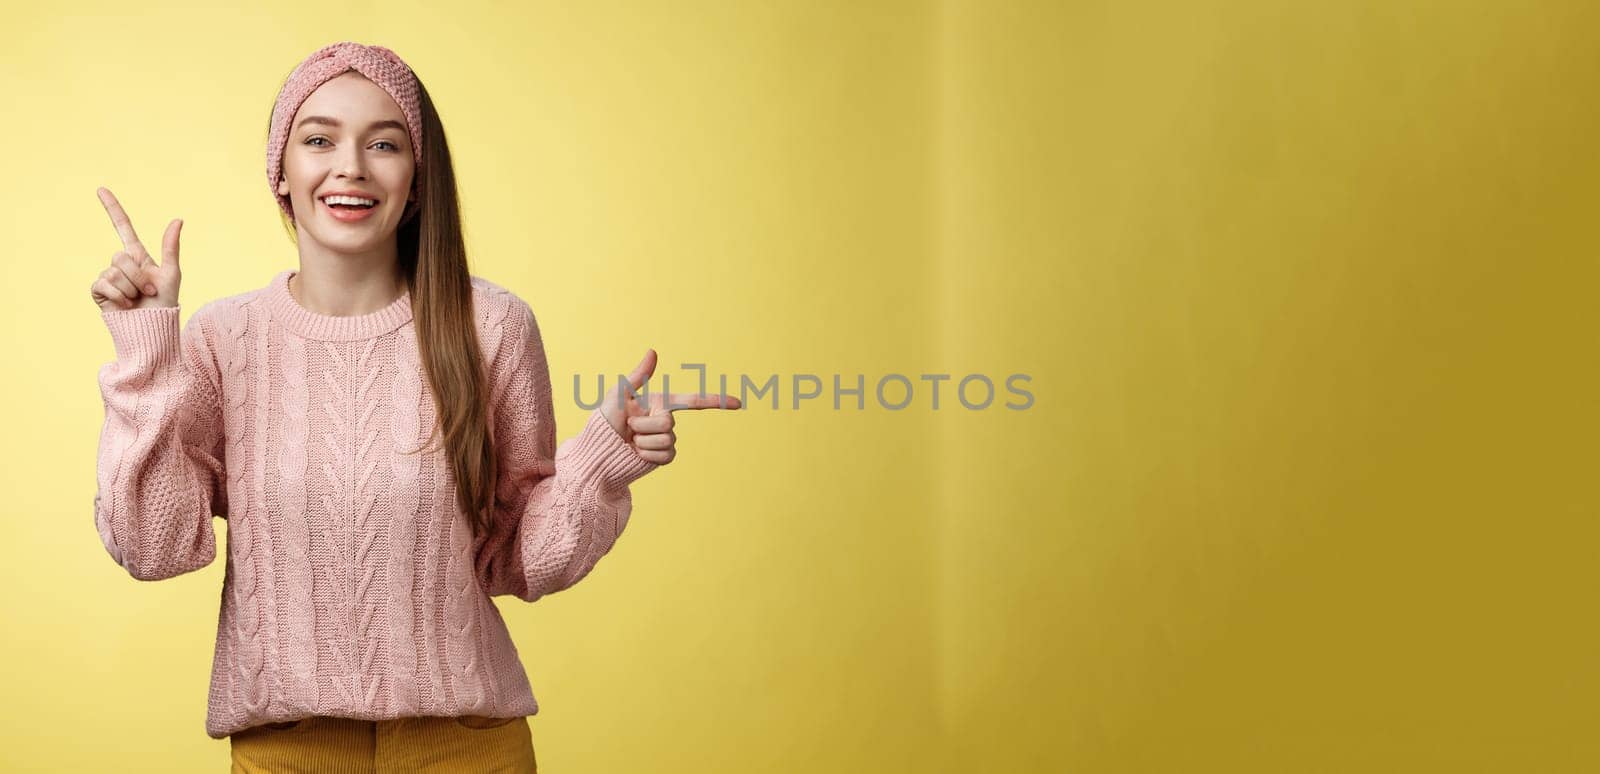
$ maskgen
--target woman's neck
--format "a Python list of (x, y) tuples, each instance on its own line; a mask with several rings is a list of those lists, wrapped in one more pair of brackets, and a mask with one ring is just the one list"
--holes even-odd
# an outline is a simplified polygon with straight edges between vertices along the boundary
[(308, 311), (329, 316), (360, 316), (384, 309), (407, 291), (405, 280), (396, 264), (378, 271), (352, 267), (329, 268), (314, 266), (303, 266), (289, 278), (288, 289), (295, 302)]

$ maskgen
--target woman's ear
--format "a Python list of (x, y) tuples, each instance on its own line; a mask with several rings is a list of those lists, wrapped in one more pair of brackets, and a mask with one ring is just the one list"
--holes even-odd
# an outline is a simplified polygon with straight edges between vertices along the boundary
[(276, 190), (279, 195), (288, 196), (289, 194), (289, 190), (286, 178), (280, 176)]

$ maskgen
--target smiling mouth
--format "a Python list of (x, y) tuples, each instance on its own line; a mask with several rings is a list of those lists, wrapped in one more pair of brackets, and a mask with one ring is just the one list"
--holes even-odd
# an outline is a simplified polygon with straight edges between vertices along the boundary
[(335, 204), (331, 204), (323, 199), (318, 200), (329, 212), (330, 216), (337, 221), (351, 223), (365, 220), (375, 211), (376, 205), (366, 206)]
[(375, 204), (366, 205), (343, 203), (331, 203), (327, 201), (327, 196), (319, 199), (325, 206), (335, 210), (354, 211), (369, 210), (377, 207), (377, 200), (372, 200)]

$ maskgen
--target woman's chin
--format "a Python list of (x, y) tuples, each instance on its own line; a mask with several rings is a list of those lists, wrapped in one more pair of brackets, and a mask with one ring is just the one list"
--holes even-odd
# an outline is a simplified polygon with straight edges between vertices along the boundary
[(367, 252), (377, 247), (385, 240), (375, 230), (364, 233), (349, 233), (350, 229), (336, 229), (331, 233), (325, 229), (319, 229), (309, 235), (316, 242), (331, 252), (356, 254)]
[(375, 214), (372, 218), (357, 223), (347, 223), (326, 219), (316, 224), (310, 235), (318, 242), (331, 249), (353, 252), (358, 252), (375, 246), (383, 242), (392, 232), (388, 224)]

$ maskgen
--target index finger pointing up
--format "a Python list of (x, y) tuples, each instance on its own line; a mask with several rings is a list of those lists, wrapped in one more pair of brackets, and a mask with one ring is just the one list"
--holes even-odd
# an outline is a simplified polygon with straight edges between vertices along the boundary
[(124, 251), (137, 260), (141, 260), (148, 255), (136, 234), (130, 220), (114, 195), (107, 188), (101, 187), (97, 189), (97, 194), (113, 223), (124, 246)]

